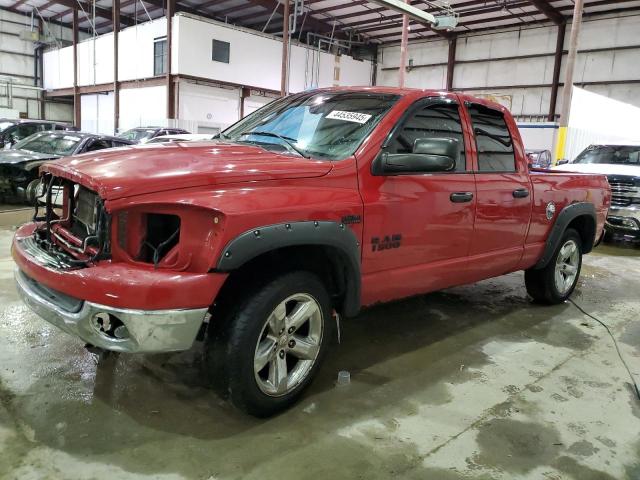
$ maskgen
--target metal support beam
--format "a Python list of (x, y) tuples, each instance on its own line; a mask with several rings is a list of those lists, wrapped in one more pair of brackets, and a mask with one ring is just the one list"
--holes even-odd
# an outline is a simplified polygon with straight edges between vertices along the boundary
[(166, 14), (167, 26), (166, 61), (167, 59), (166, 68), (166, 77), (167, 99), (167, 119), (175, 119), (175, 84), (174, 84), (171, 72), (172, 56), (172, 18), (175, 12), (175, 0), (167, 0)]
[[(400, 64), (398, 82), (400, 88), (404, 88), (405, 84), (406, 76), (406, 71), (408, 52), (408, 44), (409, 22), (409, 15), (405, 13), (402, 18), (402, 31), (400, 51)], [(409, 0), (404, 0), (405, 3)], [(409, 7), (408, 3), (406, 6)]]
[(282, 58), (281, 81), (281, 96), (285, 96), (287, 93), (287, 81), (289, 65), (288, 57), (289, 49), (289, 28), (290, 6), (289, 0), (284, 0), (283, 25), (283, 47)]
[[(60, 5), (65, 6), (73, 10), (76, 10), (81, 7), (87, 13), (93, 10), (94, 6), (91, 2), (80, 0), (56, 0), (56, 3)], [(95, 13), (96, 17), (105, 18), (103, 19), (111, 20), (113, 15), (111, 10), (113, 9), (95, 6)], [(132, 26), (135, 24), (135, 20), (128, 16), (122, 16), (121, 21), (127, 26)], [(67, 10), (60, 13), (61, 17), (67, 14)]]
[(120, 0), (113, 0), (112, 13), (113, 11), (113, 57), (114, 61), (113, 68), (113, 86), (114, 96), (113, 100), (114, 104), (114, 134), (118, 134), (119, 124), (119, 105), (120, 101), (119, 92), (120, 94), (119, 85), (118, 65), (119, 59), (119, 44), (120, 18)]
[(457, 43), (457, 37), (455, 36), (448, 40), (448, 54), (446, 84), (446, 91), (453, 91), (453, 79), (455, 66), (455, 62)]
[(564, 158), (567, 129), (569, 118), (570, 109), (573, 85), (573, 76), (579, 41), (579, 36), (581, 28), (583, 8), (583, 4), (584, 0), (575, 0), (575, 4), (571, 29), (569, 49), (565, 71), (565, 78), (564, 82), (561, 108), (560, 125), (558, 136), (556, 154), (556, 161), (560, 159)]
[(77, 8), (73, 8), (72, 15), (72, 28), (73, 60), (73, 92), (74, 114), (74, 125), (79, 128), (81, 128), (81, 99), (78, 88), (78, 56), (77, 52), (78, 38), (78, 12)]
[(409, 4), (404, 0), (371, 0), (372, 2), (407, 16), (416, 21), (430, 25), (438, 24), (436, 18), (431, 14), (425, 11), (419, 9)]
[(560, 72), (561, 68), (566, 28), (566, 24), (564, 22), (558, 25), (557, 39), (554, 58), (554, 66), (551, 91), (549, 113), (547, 119), (550, 122), (555, 121), (558, 89), (559, 85)]
[(240, 119), (244, 118), (245, 114), (245, 98), (249, 97), (251, 92), (251, 89), (247, 87), (242, 87), (240, 91)]
[(529, 0), (529, 3), (536, 7), (536, 8), (554, 23), (560, 25), (565, 22), (564, 16), (554, 7), (546, 0)]

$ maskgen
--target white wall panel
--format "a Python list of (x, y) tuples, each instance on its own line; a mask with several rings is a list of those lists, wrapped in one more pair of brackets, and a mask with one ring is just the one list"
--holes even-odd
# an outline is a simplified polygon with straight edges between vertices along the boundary
[[(179, 15), (174, 18), (174, 30), (179, 33), (176, 43), (177, 55), (174, 54), (174, 73), (206, 78), (234, 84), (279, 91), (280, 87), (282, 44), (280, 40), (272, 36), (235, 28), (221, 23), (196, 19), (186, 15)], [(335, 56), (321, 51), (320, 56), (320, 68), (318, 86), (347, 85), (370, 85), (371, 69), (371, 62), (367, 61), (359, 62), (343, 55), (337, 63)], [(291, 44), (289, 88), (291, 92), (301, 91), (310, 87), (312, 74), (316, 71), (313, 60), (317, 58), (317, 50), (304, 47), (296, 44)], [(212, 39), (230, 42), (230, 64), (213, 61), (211, 57)], [(340, 67), (339, 81), (334, 79), (335, 67)]]
[(111, 135), (114, 133), (114, 95), (110, 93), (108, 94), (93, 94), (81, 96), (81, 109), (82, 113), (81, 122), (81, 131)]
[(179, 119), (221, 125), (225, 127), (239, 120), (240, 114), (240, 89), (236, 88), (230, 89), (226, 89), (181, 82), (179, 88)]
[[(154, 77), (154, 65), (153, 61), (154, 45), (154, 39), (166, 36), (166, 18), (163, 17), (152, 21), (140, 24), (125, 29), (120, 32), (119, 37), (118, 76), (121, 81)], [(174, 19), (173, 26), (177, 25)]]
[(275, 98), (253, 95), (244, 99), (244, 115), (246, 116), (251, 113), (274, 100)]
[(120, 130), (124, 130), (135, 127), (156, 125), (161, 126), (167, 126), (166, 97), (166, 86), (162, 85), (158, 86), (124, 89), (120, 90)]
[[(93, 39), (85, 40), (79, 43), (77, 48), (78, 62), (78, 85), (82, 86), (100, 84), (113, 82), (113, 41), (112, 34), (106, 34)], [(65, 66), (61, 68), (69, 68)]]
[[(156, 20), (123, 29), (119, 35), (119, 48), (118, 65), (120, 81), (149, 78), (154, 76), (153, 53), (154, 39), (166, 36), (166, 18), (161, 18)], [(109, 33), (100, 36), (95, 39), (91, 38), (80, 42), (78, 46), (78, 82), (81, 86), (113, 82), (113, 34)], [(68, 88), (73, 86), (73, 47), (69, 46), (61, 49), (48, 50), (44, 55), (44, 80), (45, 88), (49, 89)], [(94, 66), (94, 50), (95, 52), (95, 69)]]
[(71, 47), (67, 47), (59, 50), (52, 50), (45, 52), (43, 57), (44, 79), (44, 89), (53, 89), (73, 87), (73, 52)]

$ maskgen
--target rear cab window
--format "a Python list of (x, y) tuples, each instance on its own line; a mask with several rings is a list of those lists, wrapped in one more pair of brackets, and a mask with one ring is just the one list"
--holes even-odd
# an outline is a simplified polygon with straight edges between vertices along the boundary
[(468, 103), (467, 107), (471, 120), (477, 148), (478, 166), (478, 172), (513, 172), (517, 171), (513, 139), (502, 112), (482, 105)]

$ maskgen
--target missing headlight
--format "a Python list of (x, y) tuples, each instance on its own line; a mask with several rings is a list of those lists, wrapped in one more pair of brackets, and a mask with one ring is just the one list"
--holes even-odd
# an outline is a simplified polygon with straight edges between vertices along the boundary
[(180, 232), (180, 217), (176, 215), (152, 213), (145, 214), (146, 220), (146, 228), (144, 237), (138, 258), (138, 260), (143, 262), (152, 263), (156, 266), (166, 255), (174, 247), (178, 244)]

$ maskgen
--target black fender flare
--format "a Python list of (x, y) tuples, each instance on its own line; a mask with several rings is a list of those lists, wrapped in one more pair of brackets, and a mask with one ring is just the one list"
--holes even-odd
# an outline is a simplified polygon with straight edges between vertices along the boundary
[(345, 283), (345, 296), (342, 310), (345, 316), (354, 316), (360, 311), (361, 293), (361, 275), (360, 244), (354, 232), (344, 224), (331, 221), (298, 221), (257, 227), (241, 234), (229, 242), (222, 251), (214, 271), (225, 272), (230, 272), (239, 268), (249, 261), (263, 254), (282, 248), (297, 246), (326, 246), (338, 249), (347, 263)]
[[(557, 217), (547, 239), (543, 254), (534, 267), (534, 269), (541, 269), (545, 267), (551, 259), (561, 240), (562, 236), (570, 223), (577, 218), (581, 216), (586, 216), (592, 219), (594, 228), (594, 236), (595, 234), (595, 227), (597, 224), (596, 211), (593, 203), (583, 202), (577, 202), (564, 207)], [(589, 253), (592, 249), (594, 245), (594, 238), (592, 238), (583, 245), (583, 253)]]

